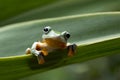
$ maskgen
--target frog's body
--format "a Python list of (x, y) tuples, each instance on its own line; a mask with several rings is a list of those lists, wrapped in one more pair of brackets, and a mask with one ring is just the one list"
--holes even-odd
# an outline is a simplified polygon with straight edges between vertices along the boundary
[(75, 52), (76, 46), (75, 44), (71, 45), (69, 44), (71, 43), (67, 43), (67, 39), (71, 36), (70, 35), (67, 31), (65, 31), (60, 34), (57, 33), (50, 28), (52, 27), (45, 27), (44, 30), (44, 34), (42, 35), (43, 41), (41, 42), (34, 42), (31, 48), (29, 48), (26, 50), (26, 54), (30, 54), (31, 53), (35, 55), (36, 57), (37, 55), (38, 61), (39, 64), (43, 64), (44, 63), (44, 59), (43, 56), (47, 56), (49, 52), (50, 52), (57, 49), (63, 49), (68, 48), (69, 52), (68, 51), (68, 56), (72, 56)]
[(43, 41), (44, 42), (45, 42), (49, 47), (58, 49), (62, 49), (66, 48), (67, 43), (63, 42), (58, 38), (48, 38)]

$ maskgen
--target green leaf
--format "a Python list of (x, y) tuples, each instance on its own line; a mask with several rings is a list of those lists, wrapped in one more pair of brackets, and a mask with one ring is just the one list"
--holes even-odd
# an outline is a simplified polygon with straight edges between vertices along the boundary
[(23, 13), (27, 11), (31, 10), (38, 7), (41, 8), (41, 7), (57, 2), (55, 1), (59, 2), (59, 0), (34, 0), (36, 1), (32, 0), (0, 0), (0, 9), (2, 10), (0, 14), (0, 21), (2, 21), (6, 19), (8, 19), (17, 15), (21, 13)]
[[(5, 5), (2, 5), (3, 6), (3, 10), (4, 10), (4, 7), (8, 6), (8, 8), (7, 9), (5, 9), (5, 11), (2, 11), (0, 14), (2, 14), (2, 15), (0, 15), (0, 18), (2, 18), (2, 17), (6, 17), (6, 19), (3, 21), (0, 22), (0, 25), (6, 25), (6, 24), (15, 23), (15, 22), (28, 21), (28, 20), (34, 20), (34, 19), (44, 19), (44, 18), (51, 18), (51, 17), (60, 17), (60, 16), (77, 15), (77, 14), (93, 13), (93, 12), (107, 12), (107, 11), (119, 11), (120, 10), (119, 3), (120, 3), (120, 0), (113, 1), (113, 0), (99, 0), (99, 1), (96, 1), (96, 0), (62, 0), (62, 1), (59, 1), (59, 0), (52, 0), (52, 1), (46, 0), (44, 1), (44, 0), (42, 0), (42, 3), (41, 0), (33, 1), (33, 0), (30, 1), (25, 1), (23, 2), (23, 0), (12, 0), (12, 2), (10, 1), (11, 3), (8, 2), (9, 0), (6, 1), (6, 3), (1, 3)], [(4, 2), (5, 0), (2, 0), (1, 2)], [(21, 3), (25, 5), (22, 5), (20, 4)], [(17, 4), (19, 7), (16, 7)], [(16, 2), (16, 4), (13, 3)], [(8, 4), (6, 4), (8, 2)], [(46, 7), (45, 5), (47, 5)], [(16, 8), (18, 9), (16, 10)], [(11, 18), (9, 16), (11, 16)], [(34, 4), (33, 3), (34, 2)], [(11, 6), (11, 5), (13, 5)], [(28, 11), (28, 10), (30, 10)], [(19, 1), (19, 2), (18, 2)], [(29, 3), (28, 3), (29, 2)], [(10, 6), (10, 7), (9, 6)]]
[[(81, 62), (93, 59), (104, 56), (107, 56), (112, 54), (116, 54), (120, 53), (120, 26), (120, 22), (119, 24), (120, 18), (120, 12), (105, 12), (103, 13), (97, 13), (80, 15), (66, 16), (67, 17), (54, 18), (39, 20), (28, 22), (21, 23), (19, 24), (9, 25), (0, 29), (0, 37), (1, 35), (0, 42), (0, 57), (1, 55), (0, 62), (0, 78), (5, 80), (6, 79), (19, 79), (19, 78), (38, 73), (48, 71), (48, 70), (67, 65)], [(77, 43), (78, 47), (75, 56), (71, 57), (72, 58), (67, 57), (67, 51), (65, 50), (61, 51), (57, 51), (50, 53), (46, 58), (45, 56), (46, 63), (42, 65), (38, 65), (37, 62), (36, 57), (35, 57), (31, 55), (26, 56), (24, 51), (27, 47), (31, 47), (32, 43), (37, 40), (41, 39), (42, 31), (42, 30), (44, 26), (50, 26), (55, 30), (60, 32), (66, 30), (71, 33), (72, 37), (70, 38), (69, 42), (73, 43)]]

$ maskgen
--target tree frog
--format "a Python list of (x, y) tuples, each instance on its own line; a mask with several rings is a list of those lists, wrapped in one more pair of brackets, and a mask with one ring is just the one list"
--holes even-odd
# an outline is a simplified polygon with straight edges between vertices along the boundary
[(43, 31), (44, 34), (42, 36), (42, 40), (43, 38), (42, 42), (38, 41), (39, 42), (34, 42), (31, 48), (27, 48), (26, 50), (26, 54), (33, 54), (37, 57), (38, 61), (38, 64), (43, 64), (45, 62), (44, 57), (45, 56), (47, 56), (49, 52), (51, 52), (57, 49), (68, 49), (68, 56), (73, 56), (76, 50), (76, 46), (77, 48), (76, 44), (71, 44), (66, 41), (70, 38), (70, 36), (69, 32), (65, 31), (64, 31), (60, 33), (58, 33), (53, 30), (52, 29), (50, 26), (48, 26), (44, 28)]

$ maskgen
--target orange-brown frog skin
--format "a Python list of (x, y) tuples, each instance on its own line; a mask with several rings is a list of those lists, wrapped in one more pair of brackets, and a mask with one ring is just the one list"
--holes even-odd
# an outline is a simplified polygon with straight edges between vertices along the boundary
[(63, 32), (59, 34), (52, 30), (51, 27), (47, 26), (49, 27), (45, 27), (43, 31), (45, 33), (42, 35), (43, 41), (41, 42), (34, 42), (31, 48), (27, 48), (26, 50), (26, 54), (30, 54), (31, 53), (35, 55), (36, 57), (37, 55), (38, 62), (39, 64), (43, 64), (45, 61), (43, 57), (43, 56), (47, 56), (49, 52), (52, 52), (53, 50), (60, 49), (64, 49), (68, 48), (68, 56), (73, 56), (73, 55), (75, 52), (76, 48), (76, 44), (72, 44), (72, 46), (69, 42), (68, 44), (67, 41), (70, 36), (70, 34), (66, 31)]

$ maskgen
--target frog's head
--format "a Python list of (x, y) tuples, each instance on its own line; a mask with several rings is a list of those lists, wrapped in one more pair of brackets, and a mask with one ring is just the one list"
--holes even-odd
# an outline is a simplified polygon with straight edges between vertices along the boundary
[(56, 32), (53, 30), (52, 29), (50, 26), (48, 26), (44, 28), (43, 31), (44, 33), (42, 37), (44, 39), (51, 39), (58, 40), (62, 42), (67, 42), (67, 41), (70, 37), (70, 36), (69, 32), (65, 31), (61, 33)]

